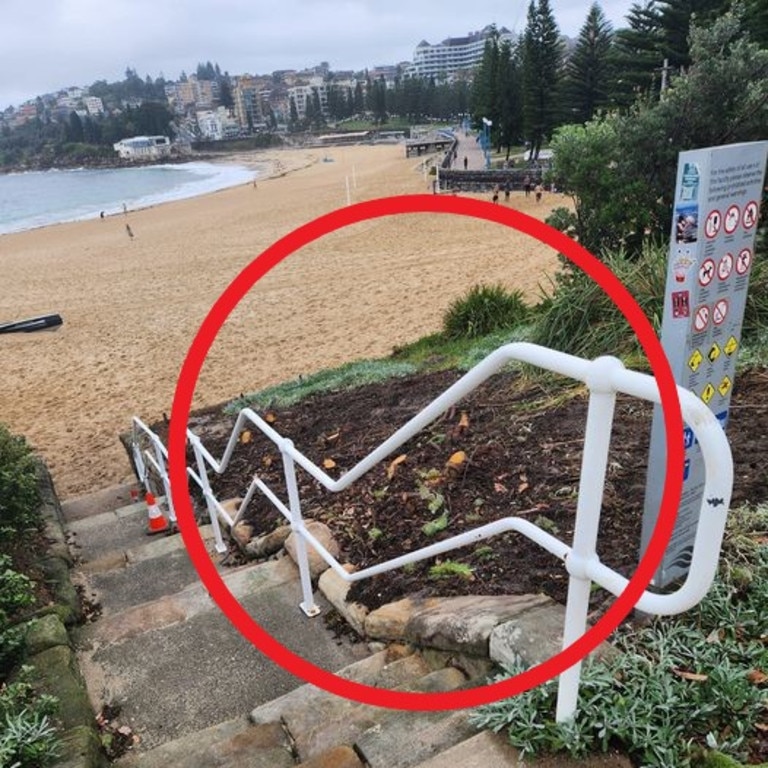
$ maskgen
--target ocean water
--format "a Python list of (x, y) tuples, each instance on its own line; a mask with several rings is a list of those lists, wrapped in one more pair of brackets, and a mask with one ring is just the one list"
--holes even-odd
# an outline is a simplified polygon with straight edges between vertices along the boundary
[(0, 235), (58, 223), (99, 217), (101, 210), (107, 215), (123, 212), (123, 204), (130, 210), (175, 200), (192, 197), (253, 181), (256, 171), (240, 166), (219, 165), (201, 162), (194, 162), (178, 165), (174, 164), (105, 170), (84, 169), (37, 171), (0, 175)]

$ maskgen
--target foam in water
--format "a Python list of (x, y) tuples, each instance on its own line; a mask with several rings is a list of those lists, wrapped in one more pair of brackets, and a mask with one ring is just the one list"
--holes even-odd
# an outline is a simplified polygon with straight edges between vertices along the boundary
[(201, 195), (253, 181), (255, 171), (241, 166), (219, 165), (201, 162), (193, 162), (180, 165), (163, 165), (101, 170), (84, 169), (37, 171), (0, 175), (0, 235), (64, 222), (98, 218), (102, 211), (107, 215), (123, 212), (123, 204), (130, 210)]

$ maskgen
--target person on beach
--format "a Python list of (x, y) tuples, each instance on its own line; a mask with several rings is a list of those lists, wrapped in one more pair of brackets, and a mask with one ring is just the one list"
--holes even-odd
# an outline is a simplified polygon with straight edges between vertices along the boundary
[(468, 158), (465, 154), (463, 161), (464, 170), (466, 171), (468, 166)]
[(531, 179), (529, 175), (526, 175), (523, 182), (524, 192), (526, 197), (530, 197), (531, 187)]
[(492, 201), (494, 204), (498, 203), (499, 197), (499, 187), (497, 184), (494, 188), (493, 192)]
[(509, 180), (505, 180), (504, 188), (505, 202), (509, 202), (511, 188)]
[(543, 188), (540, 182), (534, 188), (536, 203), (540, 203), (542, 198)]

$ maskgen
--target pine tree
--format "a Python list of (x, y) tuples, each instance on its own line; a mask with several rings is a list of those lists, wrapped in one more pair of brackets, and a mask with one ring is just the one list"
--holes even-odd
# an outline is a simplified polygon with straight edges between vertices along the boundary
[(561, 43), (558, 29), (548, 0), (531, 0), (528, 11), (527, 25), (524, 33), (522, 54), (524, 127), (526, 139), (530, 145), (529, 159), (537, 158), (543, 143), (549, 138), (555, 126), (558, 109), (558, 81), (563, 55), (563, 47)]
[(611, 102), (621, 107), (628, 107), (639, 97), (654, 91), (658, 93), (660, 85), (660, 69), (663, 65), (661, 24), (654, 0), (649, 0), (643, 5), (637, 3), (633, 4), (627, 17), (628, 27), (620, 29), (615, 33), (611, 59), (613, 75), (611, 90)]
[(606, 106), (609, 102), (610, 83), (612, 78), (611, 51), (613, 36), (612, 28), (596, 1), (591, 7), (585, 22), (581, 29), (575, 48), (567, 64), (563, 88), (563, 105), (568, 122), (585, 122), (591, 119), (600, 108)]

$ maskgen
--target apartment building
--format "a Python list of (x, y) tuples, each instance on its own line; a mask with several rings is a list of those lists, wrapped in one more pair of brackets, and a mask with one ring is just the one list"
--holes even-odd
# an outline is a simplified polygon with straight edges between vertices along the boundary
[(433, 45), (424, 40), (415, 49), (412, 65), (406, 71), (406, 76), (451, 81), (457, 75), (473, 68), (481, 63), (487, 40), (497, 31), (500, 43), (506, 41), (513, 42), (514, 36), (505, 26), (498, 29), (490, 25), (479, 31), (473, 32), (464, 37), (448, 38), (437, 44)]

